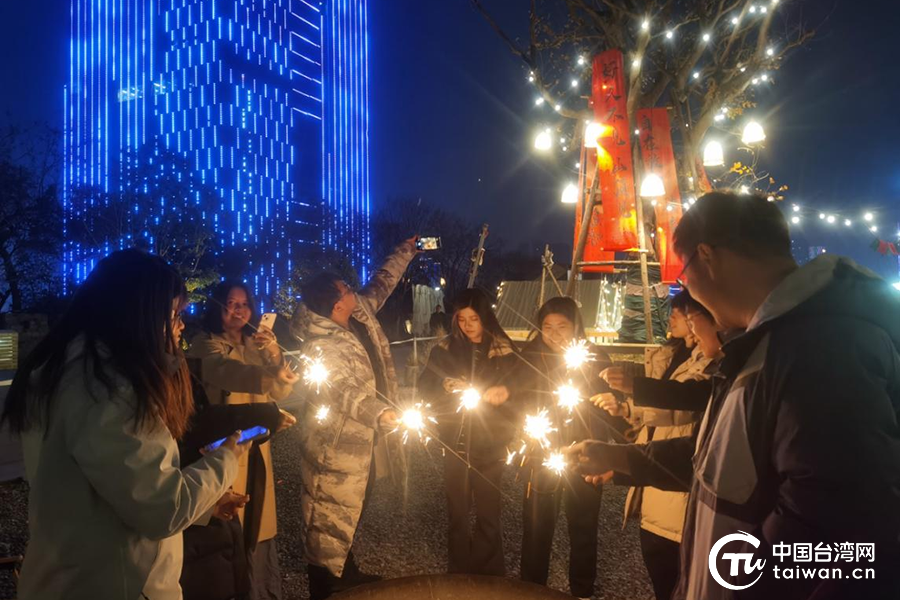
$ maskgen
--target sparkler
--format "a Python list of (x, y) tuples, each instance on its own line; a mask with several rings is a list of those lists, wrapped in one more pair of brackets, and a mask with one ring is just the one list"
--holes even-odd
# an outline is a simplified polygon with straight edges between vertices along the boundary
[(538, 442), (542, 449), (550, 446), (550, 442), (547, 435), (552, 432), (557, 430), (552, 426), (547, 409), (542, 409), (535, 415), (527, 415), (524, 428), (524, 432), (526, 436)]
[(425, 413), (430, 408), (430, 404), (424, 404), (420, 402), (412, 407), (404, 410), (400, 417), (398, 427), (394, 430), (404, 429), (403, 438), (403, 443), (406, 444), (412, 431), (418, 438), (427, 444), (430, 438), (424, 430), (428, 423), (437, 424), (437, 420), (433, 417)]
[(306, 364), (306, 368), (303, 377), (305, 383), (311, 387), (315, 385), (317, 393), (318, 394), (322, 385), (327, 383), (329, 376), (329, 372), (325, 365), (321, 356), (313, 358), (304, 355), (301, 357)]
[(481, 394), (475, 389), (471, 387), (461, 392), (460, 405), (456, 412), (459, 412), (464, 409), (467, 410), (472, 410), (477, 407), (481, 400)]
[(327, 406), (320, 406), (317, 410), (315, 414), (316, 421), (319, 423), (323, 423), (328, 417), (331, 409)]
[(555, 393), (558, 397), (558, 406), (565, 409), (571, 414), (578, 404), (584, 400), (579, 390), (569, 381), (568, 383), (558, 387)]
[(590, 350), (587, 340), (575, 340), (568, 346), (564, 349), (564, 359), (567, 369), (572, 370), (581, 368), (586, 363), (594, 360), (595, 356)]
[(567, 464), (564, 455), (560, 452), (553, 452), (543, 461), (543, 466), (554, 472), (558, 475), (562, 475), (566, 468)]

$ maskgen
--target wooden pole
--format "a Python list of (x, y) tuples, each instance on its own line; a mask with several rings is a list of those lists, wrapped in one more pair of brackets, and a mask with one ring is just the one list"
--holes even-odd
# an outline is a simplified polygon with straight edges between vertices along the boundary
[(544, 291), (548, 267), (548, 256), (550, 253), (549, 244), (547, 244), (542, 258), (542, 269), (541, 274), (539, 295), (537, 305), (537, 309), (538, 311), (544, 302)]
[(566, 295), (574, 298), (575, 289), (579, 267), (578, 265), (582, 262), (594, 207), (599, 196), (599, 172), (595, 172), (595, 174), (582, 215), (578, 241), (573, 256), (572, 266), (566, 290)]
[(472, 257), (472, 261), (473, 263), (467, 287), (469, 289), (473, 288), (476, 280), (478, 270), (481, 264), (483, 258), (485, 241), (488, 234), (488, 224), (484, 223), (482, 226), (478, 246)]
[(639, 140), (633, 145), (633, 172), (635, 180), (636, 210), (638, 233), (640, 270), (641, 274), (643, 305), (646, 333), (646, 343), (650, 344), (654, 341), (653, 332), (647, 259), (647, 249), (643, 209), (643, 199), (640, 194), (640, 168), (642, 168)]

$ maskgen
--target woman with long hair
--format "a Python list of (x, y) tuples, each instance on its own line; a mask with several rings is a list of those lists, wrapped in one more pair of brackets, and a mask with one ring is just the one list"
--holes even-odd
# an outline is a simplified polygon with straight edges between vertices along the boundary
[[(610, 364), (608, 355), (598, 347), (587, 343), (580, 309), (571, 297), (554, 297), (540, 306), (531, 339), (522, 351), (523, 362), (517, 377), (529, 412), (547, 408), (556, 427), (554, 446), (561, 447), (587, 439), (609, 440), (612, 425), (609, 415), (585, 400), (609, 389), (598, 374)], [(547, 583), (552, 545), (559, 510), (564, 503), (570, 541), (569, 568), (569, 583), (572, 596), (584, 598), (592, 596), (596, 577), (598, 542), (598, 524), (602, 487), (595, 488), (580, 477), (559, 476), (542, 465), (544, 457), (539, 452), (527, 458), (525, 465), (526, 485), (523, 512), (524, 528), (521, 561), (521, 576), (523, 580), (543, 585)], [(583, 400), (571, 412), (558, 406), (559, 397), (555, 393), (563, 384), (575, 387)], [(589, 359), (581, 366), (567, 365), (564, 357), (566, 349), (579, 342), (586, 344)]]
[(176, 439), (184, 435), (193, 407), (189, 376), (175, 336), (186, 300), (185, 286), (176, 271), (160, 258), (135, 250), (122, 250), (103, 258), (75, 293), (68, 311), (18, 369), (5, 402), (3, 418), (22, 439), (29, 492), (30, 540), (18, 589), (21, 598), (115, 598), (169, 600), (181, 599), (182, 531), (214, 507), (235, 477), (243, 447), (236, 444), (237, 435), (187, 468), (181, 469)]
[[(505, 570), (502, 540), (500, 482), (505, 462), (506, 446), (514, 435), (514, 415), (510, 407), (511, 378), (518, 360), (512, 342), (503, 330), (493, 312), (489, 298), (481, 290), (469, 289), (462, 292), (454, 301), (450, 335), (434, 347), (420, 382), (422, 392), (440, 416), (439, 436), (445, 447), (444, 473), (449, 520), (448, 537), (449, 572), (504, 576)], [(473, 501), (476, 515), (475, 530), (471, 532), (470, 517)], [(472, 400), (465, 408), (460, 404), (462, 397)]]
[[(206, 303), (203, 316), (203, 331), (193, 338), (189, 355), (200, 360), (201, 376), (207, 399), (211, 405), (238, 405), (274, 402), (286, 398), (299, 378), (285, 361), (273, 332), (269, 328), (255, 327), (257, 317), (253, 296), (248, 286), (238, 281), (224, 281), (216, 286)], [(275, 539), (277, 532), (275, 489), (270, 444), (268, 440), (252, 445), (247, 455), (242, 458), (238, 474), (233, 486), (235, 493), (249, 495), (249, 503), (239, 513), (244, 532), (244, 543), (248, 558), (252, 600), (276, 600), (281, 598), (281, 578)]]

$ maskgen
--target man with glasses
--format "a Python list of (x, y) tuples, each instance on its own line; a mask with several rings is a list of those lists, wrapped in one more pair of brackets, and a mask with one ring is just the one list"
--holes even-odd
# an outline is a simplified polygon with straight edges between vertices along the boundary
[(397, 413), (390, 407), (396, 403), (398, 385), (388, 339), (376, 317), (416, 254), (415, 237), (399, 245), (367, 284), (357, 293), (336, 273), (322, 273), (302, 283), (302, 301), (292, 317), (291, 330), (301, 341), (304, 355), (321, 360), (329, 375), (318, 391), (309, 391), (306, 417), (302, 426), (301, 513), (305, 524), (303, 541), (308, 569), (311, 600), (319, 600), (354, 586), (381, 578), (361, 573), (350, 549), (367, 498), (374, 482), (378, 431), (389, 432), (397, 426)]
[[(675, 249), (686, 265), (680, 279), (695, 299), (707, 307), (726, 334), (722, 360), (716, 372), (709, 406), (694, 439), (683, 438), (648, 444), (638, 454), (592, 441), (572, 449), (585, 474), (594, 476), (611, 471), (648, 478), (641, 484), (676, 489), (690, 481), (690, 496), (682, 545), (682, 573), (675, 597), (702, 600), (738, 597), (712, 577), (711, 566), (721, 575), (730, 573), (728, 556), (745, 553), (768, 562), (758, 582), (756, 570), (737, 574), (727, 582), (734, 586), (748, 586), (739, 597), (794, 598), (900, 597), (900, 584), (892, 569), (900, 560), (900, 297), (885, 281), (846, 258), (825, 254), (799, 268), (791, 257), (789, 228), (778, 206), (757, 196), (715, 192), (702, 197), (684, 216), (675, 233)], [(771, 548), (776, 544), (832, 545), (841, 542), (874, 543), (880, 565), (874, 581), (839, 578), (776, 579), (771, 564), (777, 564)], [(710, 558), (720, 539), (744, 531), (761, 541), (758, 549), (745, 542), (731, 542), (724, 552)], [(856, 556), (855, 564), (843, 565), (848, 574), (856, 567), (874, 566)]]

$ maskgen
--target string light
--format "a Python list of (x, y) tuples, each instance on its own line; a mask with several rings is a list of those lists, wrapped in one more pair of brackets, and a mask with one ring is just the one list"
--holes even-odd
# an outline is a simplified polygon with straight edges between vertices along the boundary
[(825, 218), (825, 214), (823, 213), (819, 213), (819, 218), (820, 220), (824, 220)]
[(769, 47), (766, 51), (766, 55), (770, 57), (774, 55), (775, 52), (773, 48)]
[(864, 220), (868, 221), (872, 221), (874, 217), (872, 213), (871, 212), (867, 212), (864, 216)]
[(799, 212), (800, 210), (800, 206), (796, 204), (795, 203), (792, 207), (792, 210), (795, 212)]
[(545, 129), (537, 134), (534, 141), (534, 149), (541, 151), (546, 151), (552, 149), (552, 138), (549, 129)]
[(535, 99), (535, 105), (538, 106), (542, 105), (544, 102), (545, 101), (543, 97), (539, 97)]
[(673, 39), (674, 35), (674, 33), (672, 30), (668, 30), (665, 35), (666, 39), (670, 39), (669, 40)]
[(877, 226), (873, 225), (869, 228), (871, 232), (876, 232), (877, 230)]
[(639, 69), (641, 65), (641, 61), (640, 58), (635, 58), (632, 62), (632, 68), (637, 69)]
[(561, 105), (557, 104), (554, 106), (554, 110), (558, 112), (561, 110)]
[(530, 75), (528, 79), (528, 81), (533, 83), (535, 81), (535, 77), (532, 75)]
[(798, 224), (800, 221), (800, 217), (796, 216), (793, 216), (791, 220), (793, 222), (791, 223)]
[(732, 17), (731, 23), (736, 26), (739, 25), (740, 20), (738, 17), (734, 17), (733, 19)]
[(641, 25), (641, 29), (646, 32), (647, 31), (649, 31), (650, 27), (650, 20), (645, 18), (642, 23)]
[(702, 40), (705, 42), (709, 42), (711, 38), (711, 36), (709, 33), (705, 33), (704, 35), (703, 33)]
[(700, 73), (695, 71), (692, 76), (693, 76), (694, 79), (698, 79), (700, 77)]
[(583, 66), (586, 62), (585, 58), (582, 54), (581, 56), (579, 56), (577, 60), (577, 64), (580, 66)]
[(749, 11), (751, 14), (755, 14), (757, 10), (757, 8), (755, 5), (751, 5), (750, 9), (749, 7)]
[(573, 79), (571, 82), (571, 87), (574, 87), (572, 88), (578, 87), (579, 83), (577, 80)]
[(844, 221), (844, 225), (849, 227), (850, 226), (852, 225), (852, 221), (849, 219), (845, 219)]
[(769, 80), (768, 74), (763, 73), (765, 74), (762, 74), (760, 78), (761, 78), (762, 81), (768, 81), (768, 78)]
[(836, 217), (833, 215), (828, 215), (826, 218), (827, 223), (832, 224), (834, 224), (836, 220)]

